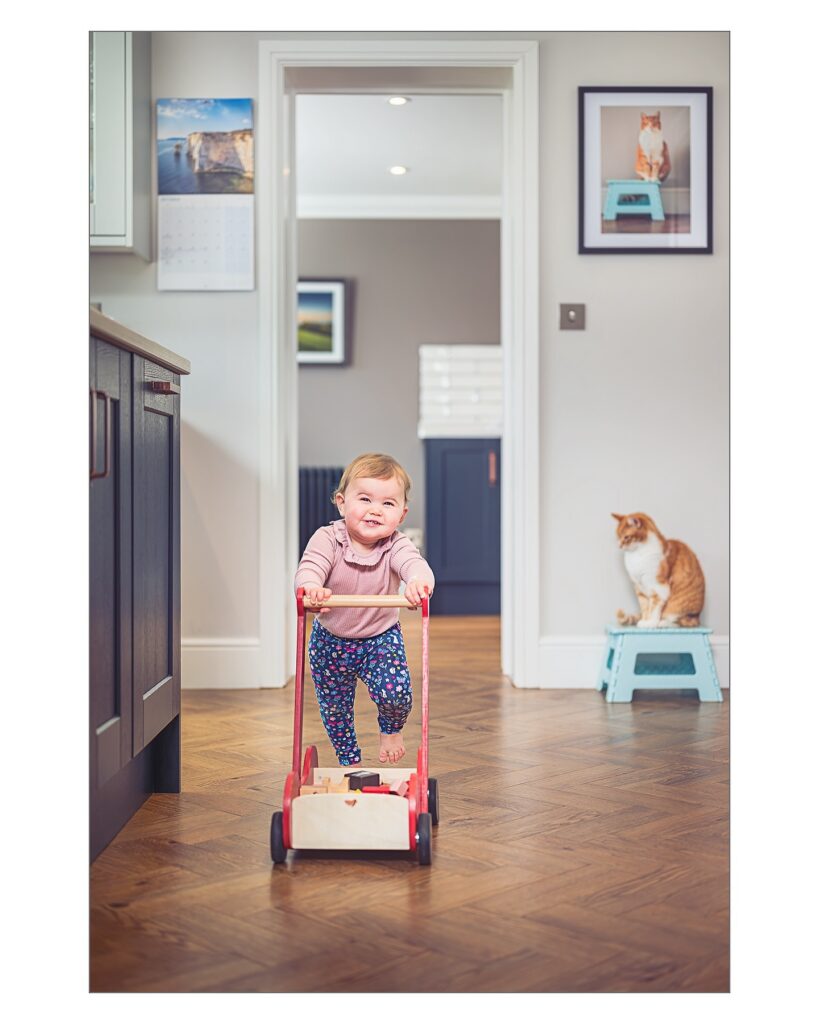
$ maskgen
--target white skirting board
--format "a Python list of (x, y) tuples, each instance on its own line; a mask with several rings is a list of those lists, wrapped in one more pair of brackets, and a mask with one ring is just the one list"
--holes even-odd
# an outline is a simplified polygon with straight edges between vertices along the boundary
[[(606, 636), (600, 635), (549, 636), (539, 638), (538, 679), (527, 685), (533, 688), (557, 689), (572, 688), (595, 688), (606, 645)], [(729, 636), (712, 634), (710, 641), (720, 686), (723, 690), (729, 687)]]
[[(184, 689), (255, 689), (274, 685), (283, 686), (287, 680), (276, 682), (261, 680), (260, 644), (257, 638), (232, 638), (206, 639), (192, 638), (182, 640), (182, 685)], [(558, 689), (595, 687), (605, 647), (605, 635), (542, 636), (539, 642), (538, 677), (528, 682), (518, 681), (517, 685), (530, 688)], [(727, 635), (711, 635), (710, 640), (720, 685), (724, 689), (729, 688), (729, 639)]]
[(245, 638), (183, 638), (181, 645), (181, 672), (183, 689), (256, 689), (273, 683), (261, 683), (261, 651), (259, 638)]

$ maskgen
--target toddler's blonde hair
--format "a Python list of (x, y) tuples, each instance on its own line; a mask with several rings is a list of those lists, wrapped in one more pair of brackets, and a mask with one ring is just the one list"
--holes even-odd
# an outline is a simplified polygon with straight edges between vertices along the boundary
[(389, 479), (395, 476), (404, 487), (404, 501), (407, 502), (411, 484), (411, 480), (407, 472), (395, 459), (388, 455), (379, 453), (365, 453), (355, 458), (346, 468), (343, 473), (337, 488), (333, 493), (331, 500), (334, 504), (339, 494), (343, 496), (350, 484), (357, 478), (364, 477), (375, 479)]

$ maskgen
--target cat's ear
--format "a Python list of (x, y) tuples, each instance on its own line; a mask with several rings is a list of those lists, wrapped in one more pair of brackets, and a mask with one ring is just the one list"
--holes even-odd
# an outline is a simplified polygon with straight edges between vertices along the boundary
[(611, 513), (612, 517), (615, 518), (619, 523), (624, 517), (624, 516), (613, 513)]
[(643, 524), (641, 518), (638, 516), (631, 516), (628, 520), (628, 525), (636, 527), (641, 527)]

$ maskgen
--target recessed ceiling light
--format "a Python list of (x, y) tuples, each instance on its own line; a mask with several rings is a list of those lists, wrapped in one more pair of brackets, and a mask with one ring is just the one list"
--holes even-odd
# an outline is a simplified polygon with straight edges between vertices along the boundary
[(401, 106), (406, 104), (410, 102), (409, 98), (401, 96), (393, 96), (388, 99), (388, 104), (396, 106)]
[(397, 176), (403, 175), (407, 173), (408, 169), (406, 166), (397, 165), (390, 168), (390, 173)]

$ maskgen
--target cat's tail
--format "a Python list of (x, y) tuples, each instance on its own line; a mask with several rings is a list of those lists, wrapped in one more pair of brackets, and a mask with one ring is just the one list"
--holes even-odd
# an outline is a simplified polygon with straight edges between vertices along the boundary
[(681, 615), (676, 624), (681, 627), (698, 627), (700, 624), (699, 614), (690, 614)]
[(616, 615), (618, 622), (621, 626), (635, 626), (639, 619), (639, 615), (627, 615), (622, 609), (618, 609)]

